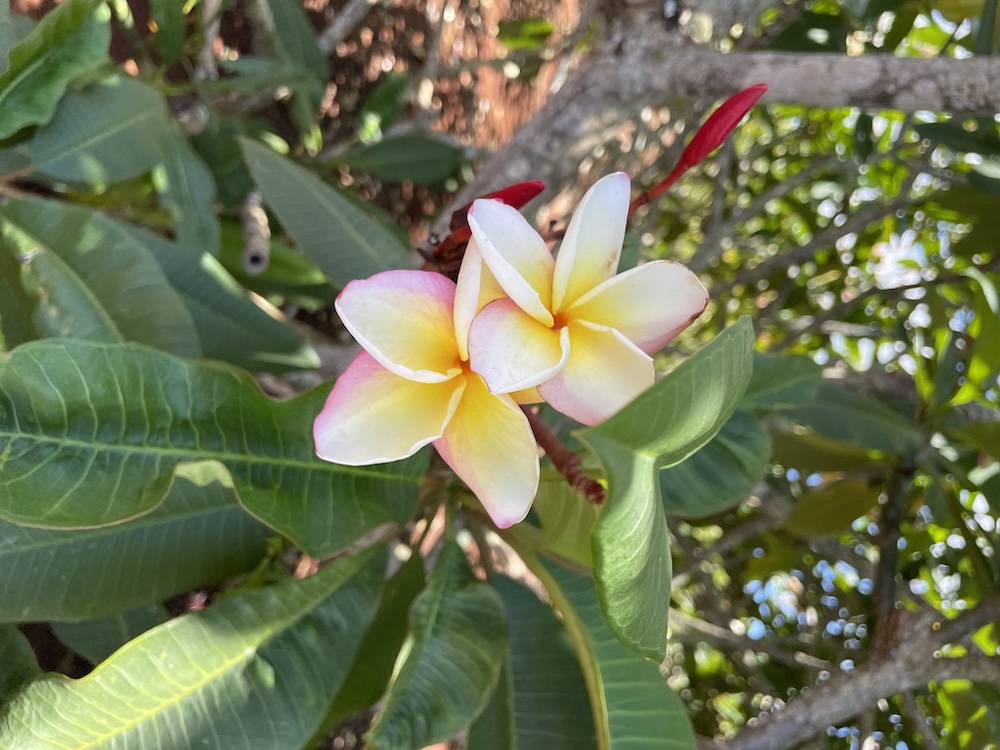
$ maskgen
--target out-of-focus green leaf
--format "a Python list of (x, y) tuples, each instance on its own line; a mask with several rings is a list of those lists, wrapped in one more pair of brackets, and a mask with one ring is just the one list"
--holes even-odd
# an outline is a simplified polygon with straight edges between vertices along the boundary
[(110, 42), (109, 9), (102, 0), (67, 0), (47, 14), (28, 36), (10, 51), (8, 69), (0, 78), (0, 138), (8, 137), (25, 127), (46, 122), (52, 117), (58, 102), (70, 82), (88, 75), (105, 63)]
[(367, 172), (387, 182), (397, 182), (410, 181), (416, 184), (426, 185), (439, 183), (454, 173), (461, 163), (462, 153), (460, 149), (437, 140), (417, 135), (407, 135), (384, 139), (374, 144), (361, 146), (340, 156), (338, 161), (356, 170)]
[(304, 12), (301, 5), (293, 0), (267, 0), (274, 20), (275, 36), (273, 40), (275, 56), (308, 71), (314, 76), (320, 87), (322, 96), (322, 84), (329, 76), (329, 66), (325, 56), (318, 46), (316, 33)]
[(740, 402), (740, 407), (756, 410), (765, 413), (807, 404), (814, 399), (822, 377), (822, 369), (809, 358), (801, 355), (778, 355), (755, 352), (752, 377), (744, 395)]
[(512, 50), (524, 49), (533, 50), (542, 49), (555, 31), (555, 27), (551, 21), (543, 18), (522, 18), (520, 19), (500, 22), (498, 26), (497, 40)]
[(849, 29), (846, 20), (839, 14), (829, 14), (806, 11), (786, 26), (782, 31), (767, 47), (772, 50), (792, 52), (830, 52), (843, 53), (847, 51), (847, 37)]
[(603, 750), (693, 750), (696, 746), (694, 734), (681, 699), (667, 685), (655, 664), (641, 658), (625, 648), (608, 628), (601, 611), (593, 580), (588, 576), (573, 573), (557, 565), (529, 559), (530, 568), (538, 575), (561, 615), (582, 667), (597, 731), (597, 747)]
[(908, 35), (921, 11), (920, 3), (916, 0), (907, 0), (906, 2), (898, 3), (899, 7), (895, 9), (891, 27), (885, 34), (882, 40), (881, 50), (888, 53), (895, 51), (900, 44)]
[(11, 16), (10, 7), (8, 3), (0, 3), (0, 76), (7, 72), (9, 65), (9, 55), (16, 43), (16, 36), (13, 22)]
[(198, 586), (219, 583), (252, 568), (262, 558), (270, 531), (240, 508), (234, 492), (209, 477), (176, 478), (161, 506), (143, 517), (115, 525), (80, 530), (52, 530), (26, 527), (0, 521), (0, 621), (72, 621), (108, 616), (137, 606), (157, 602)]
[(383, 706), (365, 740), (374, 750), (415, 750), (447, 739), (471, 722), (483, 709), (498, 678), (507, 641), (507, 624), (502, 603), (495, 589), (474, 577), (462, 550), (456, 542), (450, 541), (444, 545), (425, 589), (414, 601), (410, 611), (410, 636), (400, 656)]
[(172, 63), (179, 59), (183, 52), (186, 34), (185, 13), (185, 4), (174, 0), (150, 0), (149, 5), (150, 16), (156, 27), (155, 39), (156, 47), (165, 62)]
[(920, 137), (928, 139), (937, 144), (943, 145), (957, 151), (991, 155), (1000, 154), (1000, 140), (995, 127), (988, 129), (981, 127), (974, 131), (966, 130), (961, 121), (946, 121), (919, 124), (914, 127)]
[(998, 15), (997, 12), (998, 0), (983, 0), (978, 29), (972, 51), (977, 55), (988, 56), (994, 54)]
[(316, 458), (310, 431), (328, 393), (325, 387), (280, 404), (267, 399), (247, 374), (226, 366), (190, 363), (158, 351), (134, 345), (100, 345), (89, 342), (50, 340), (25, 344), (0, 360), (0, 515), (13, 522), (52, 527), (98, 526), (139, 516), (159, 507), (177, 474), (184, 476), (196, 466), (215, 480), (235, 488), (244, 507), (314, 556), (327, 556), (384, 522), (403, 522), (413, 511), (426, 462), (425, 452), (404, 461), (372, 467), (343, 467)]
[(341, 288), (355, 278), (365, 278), (381, 271), (408, 266), (407, 251), (395, 236), (310, 172), (259, 143), (240, 138), (245, 159), (257, 185), (268, 204), (297, 244), (327, 275), (334, 284)]
[(53, 632), (60, 641), (94, 665), (99, 664), (128, 642), (168, 620), (170, 615), (161, 604), (148, 604), (100, 618), (75, 622), (56, 622), (51, 624)]
[(965, 680), (947, 680), (936, 684), (932, 693), (938, 719), (954, 741), (947, 747), (959, 750), (976, 750), (993, 746), (1000, 735), (1000, 692), (995, 686), (984, 683), (975, 683)]
[(151, 87), (126, 76), (120, 76), (67, 93), (60, 101), (51, 120), (37, 130), (33, 138), (18, 149), (28, 158), (36, 171), (51, 180), (79, 185), (92, 185), (101, 190), (112, 184), (149, 172), (162, 161), (171, 120), (161, 94)]
[(973, 165), (968, 175), (969, 185), (980, 192), (995, 196), (1000, 196), (1000, 163), (995, 158), (980, 164)]
[(16, 252), (9, 245), (0, 232), (0, 351), (5, 351), (38, 337), (38, 333), (33, 323), (34, 316), (33, 311), (34, 303), (25, 289), (21, 279), (21, 268)]
[(829, 380), (820, 384), (814, 402), (784, 412), (790, 419), (828, 438), (839, 441), (854, 444), (866, 449), (886, 453), (909, 453), (919, 448), (920, 438), (918, 430), (898, 412), (873, 398), (850, 390)]
[(948, 429), (947, 434), (951, 437), (978, 451), (991, 456), (1000, 461), (1000, 421), (994, 422), (971, 422), (956, 428)]
[(660, 486), (666, 513), (688, 518), (696, 518), (714, 514), (727, 509), (746, 499), (753, 488), (762, 478), (771, 454), (771, 444), (768, 432), (752, 412), (739, 408), (709, 443), (679, 464), (660, 472)]
[(578, 492), (569, 487), (562, 475), (550, 469), (542, 471), (538, 491), (532, 505), (532, 512), (540, 524), (540, 529), (524, 523), (520, 528), (525, 535), (530, 537), (537, 547), (588, 568), (592, 565), (591, 533), (601, 511), (601, 507), (585, 501)]
[(990, 195), (971, 186), (960, 185), (953, 187), (943, 194), (934, 194), (923, 206), (941, 220), (971, 224), (969, 232), (951, 247), (951, 251), (958, 256), (970, 258), (980, 252), (993, 252), (995, 248), (995, 239), (1000, 230), (1000, 196)]
[[(289, 580), (281, 585), (233, 594), (205, 610), (174, 619), (125, 646), (86, 677), (73, 681), (57, 675), (33, 682), (10, 703), (0, 720), (0, 736), (20, 750), (38, 750), (56, 747), (88, 747), (97, 750), (144, 745), (154, 736), (157, 747), (294, 748), (303, 746), (319, 724), (345, 676), (367, 624), (375, 610), (381, 588), (384, 557), (366, 554), (343, 559), (309, 578)], [(36, 720), (40, 709), (48, 718), (43, 723)]]
[(267, 122), (253, 118), (223, 117), (212, 115), (204, 131), (191, 137), (192, 146), (211, 171), (217, 188), (218, 200), (229, 208), (237, 208), (253, 188), (253, 181), (242, 157), (237, 137), (258, 134), (266, 130)]
[(0, 705), (13, 696), (23, 685), (41, 674), (32, 648), (24, 636), (14, 625), (0, 624), (0, 653), (3, 657), (0, 661)]
[(402, 109), (402, 98), (411, 80), (410, 72), (390, 71), (366, 99), (357, 114), (360, 122), (359, 139), (363, 144), (378, 139), (383, 131), (387, 129), (397, 120)]
[(137, 341), (183, 356), (200, 356), (201, 350), (192, 319), (179, 296), (171, 287), (159, 266), (141, 247), (109, 233), (100, 215), (82, 208), (33, 198), (12, 201), (0, 209), (0, 228), (9, 243), (27, 260), (21, 274), (27, 288), (38, 300), (34, 323), (49, 336), (83, 338), (105, 342)]
[(785, 523), (785, 528), (800, 536), (807, 538), (836, 533), (849, 529), (853, 521), (868, 512), (877, 505), (881, 487), (858, 480), (843, 480), (831, 483), (817, 490), (804, 493), (795, 503)]
[(424, 586), (423, 559), (415, 553), (385, 585), (378, 611), (366, 633), (345, 681), (334, 701), (324, 723), (328, 727), (333, 727), (375, 704), (386, 690), (398, 655), (407, 635), (407, 614), (414, 600)]
[(871, 115), (867, 113), (861, 113), (858, 117), (855, 125), (853, 142), (855, 155), (860, 162), (865, 162), (873, 152), (875, 145), (872, 127), (873, 125), (873, 119)]
[(751, 379), (753, 332), (749, 319), (743, 318), (601, 425), (578, 432), (579, 438), (599, 456), (608, 476), (607, 500), (593, 535), (594, 565), (601, 605), (612, 631), (629, 647), (645, 656), (661, 661), (665, 654), (671, 573), (669, 545), (659, 489), (659, 469), (679, 463), (707, 443), (730, 417)]
[(817, 471), (845, 471), (861, 468), (871, 464), (872, 460), (865, 449), (854, 444), (830, 439), (813, 432), (784, 429), (779, 426), (771, 430), (772, 460), (787, 468), (794, 468), (802, 472)]
[(492, 582), (503, 598), (510, 627), (510, 643), (501, 677), (487, 707), (470, 728), (467, 744), (468, 750), (586, 750), (597, 747), (594, 722), (580, 665), (564, 627), (551, 610), (526, 588), (505, 577), (497, 576)]
[(209, 169), (193, 149), (185, 136), (176, 128), (170, 128), (164, 145), (163, 160), (153, 174), (154, 183), (164, 205), (169, 211), (173, 219), (175, 235), (179, 242), (214, 256), (218, 256), (220, 230), (213, 206), (216, 191), (214, 179)]

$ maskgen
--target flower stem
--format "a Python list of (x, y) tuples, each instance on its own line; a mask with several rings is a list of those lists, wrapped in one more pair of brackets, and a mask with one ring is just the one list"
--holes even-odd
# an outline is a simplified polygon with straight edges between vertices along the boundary
[(585, 474), (580, 467), (580, 456), (568, 449), (529, 406), (522, 406), (539, 446), (543, 449), (555, 467), (563, 476), (572, 489), (582, 492), (588, 501), (598, 505), (603, 504), (605, 497), (605, 489), (599, 482)]

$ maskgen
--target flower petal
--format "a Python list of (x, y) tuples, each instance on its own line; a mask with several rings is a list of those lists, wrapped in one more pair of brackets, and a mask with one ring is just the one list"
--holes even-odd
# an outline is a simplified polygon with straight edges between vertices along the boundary
[(556, 314), (564, 310), (585, 293), (615, 275), (619, 263), (628, 215), (630, 188), (630, 178), (624, 173), (620, 172), (603, 177), (589, 189), (574, 212), (558, 252), (554, 273), (552, 309)]
[(455, 284), (445, 276), (432, 272), (400, 270), (379, 273), (367, 279), (350, 282), (336, 299), (335, 307), (346, 328), (376, 360), (393, 373), (417, 382), (436, 383), (453, 378), (461, 372), (458, 348), (455, 340), (453, 316)]
[(552, 326), (553, 320), (550, 310), (553, 273), (555, 262), (541, 237), (517, 210), (498, 201), (481, 199), (474, 201), (468, 216), (470, 226), (484, 260), (507, 295), (527, 313), (543, 324)]
[(664, 261), (652, 261), (615, 277), (581, 297), (567, 312), (568, 318), (575, 320), (585, 320), (599, 325), (614, 328), (648, 354), (656, 353), (701, 314), (708, 302), (708, 293), (695, 274), (680, 264)]
[(483, 260), (474, 236), (468, 243), (457, 280), (454, 309), (454, 326), (459, 355), (463, 361), (468, 360), (468, 331), (473, 319), (478, 312), (491, 302), (506, 296), (503, 290)]
[(542, 403), (543, 400), (536, 387), (533, 387), (516, 391), (509, 394), (518, 405), (526, 405)]
[(458, 378), (442, 383), (431, 384), (414, 382), (388, 371), (366, 352), (361, 352), (338, 379), (323, 409), (314, 421), (313, 433), (317, 456), (325, 460), (345, 465), (363, 465), (393, 461), (407, 457), (442, 435), (465, 390), (465, 378)]
[(652, 359), (637, 348), (616, 330), (579, 321), (571, 321), (569, 327), (571, 355), (561, 371), (538, 387), (539, 393), (555, 409), (586, 425), (597, 424), (613, 414), (653, 384), (655, 372)]
[(508, 393), (532, 387), (548, 379), (562, 368), (570, 352), (568, 330), (555, 331), (543, 325), (523, 311), (509, 297), (489, 303), (473, 320), (469, 334), (470, 368), (484, 378), (492, 393)]
[(467, 388), (441, 439), (435, 441), (434, 445), (447, 463), (475, 494), (498, 527), (507, 528), (523, 519), (528, 511), (537, 491), (539, 478), (538, 449), (526, 417), (509, 396), (490, 394), (485, 383), (480, 377), (470, 373), (466, 376)]

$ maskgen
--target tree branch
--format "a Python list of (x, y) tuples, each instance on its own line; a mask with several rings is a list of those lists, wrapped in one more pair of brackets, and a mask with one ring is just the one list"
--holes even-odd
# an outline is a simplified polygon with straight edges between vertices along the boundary
[(783, 708), (756, 721), (732, 738), (715, 744), (716, 750), (776, 750), (793, 746), (829, 726), (841, 723), (860, 713), (880, 699), (919, 687), (936, 680), (963, 679), (1000, 684), (1000, 657), (973, 656), (946, 658), (935, 655), (943, 646), (959, 641), (987, 624), (1000, 622), (1000, 595), (996, 595), (954, 619), (944, 621), (938, 612), (902, 613), (896, 639), (884, 658), (870, 662), (855, 670), (842, 673), (789, 703)]

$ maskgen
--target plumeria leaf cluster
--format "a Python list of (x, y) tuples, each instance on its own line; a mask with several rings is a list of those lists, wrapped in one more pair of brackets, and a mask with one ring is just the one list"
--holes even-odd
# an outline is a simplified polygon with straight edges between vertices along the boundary
[[(210, 129), (188, 139), (157, 81), (125, 74), (107, 59), (110, 9), (102, 3), (68, 0), (17, 41), (0, 88), (6, 103), (0, 162), (12, 187), (0, 203), (0, 571), (0, 746), (311, 747), (365, 715), (365, 743), (375, 748), (419, 748), (466, 733), (470, 747), (543, 747), (556, 730), (568, 747), (608, 747), (634, 734), (691, 733), (678, 699), (646, 658), (662, 658), (666, 642), (670, 552), (658, 472), (698, 449), (724, 422), (750, 377), (751, 328), (743, 321), (664, 374), (658, 353), (704, 312), (709, 296), (697, 276), (678, 263), (658, 258), (617, 273), (633, 198), (628, 175), (611, 173), (587, 189), (557, 241), (540, 234), (521, 211), (546, 187), (539, 180), (517, 183), (450, 210), (447, 233), (414, 247), (388, 220), (280, 146), (278, 135), (210, 112)], [(302, 308), (334, 318), (361, 347), (332, 380), (293, 381), (319, 367), (324, 345), (289, 316)], [(69, 679), (54, 672), (26, 623), (40, 623), (76, 666)], [(289, 110), (309, 144), (311, 87), (294, 89)], [(633, 725), (624, 707), (641, 693), (651, 709), (648, 722)], [(49, 69), (45, 86), (24, 87), (31, 55)], [(488, 560), (503, 548), (529, 565), (504, 569)], [(273, 1), (274, 19), (302, 18), (294, 4)], [(274, 48), (286, 67), (294, 62), (286, 39)], [(136, 214), (110, 208), (127, 194)], [(363, 164), (368, 142), (343, 164)], [(716, 383), (702, 396), (693, 385), (701, 379)], [(283, 382), (282, 399), (261, 391)], [(166, 55), (184, 55), (175, 35)]]

